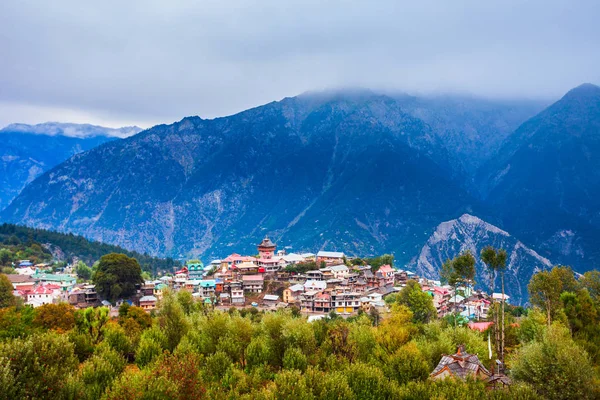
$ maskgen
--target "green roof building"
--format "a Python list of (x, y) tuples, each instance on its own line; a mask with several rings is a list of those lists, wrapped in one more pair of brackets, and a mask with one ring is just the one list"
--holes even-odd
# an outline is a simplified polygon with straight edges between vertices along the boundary
[(191, 260), (187, 261), (186, 266), (188, 270), (188, 279), (194, 280), (195, 279), (202, 279), (204, 272), (204, 267), (203, 263), (199, 260)]

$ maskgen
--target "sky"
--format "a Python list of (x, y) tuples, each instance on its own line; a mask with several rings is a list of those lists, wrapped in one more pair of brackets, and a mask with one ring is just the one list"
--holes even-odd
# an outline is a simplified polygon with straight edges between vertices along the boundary
[(0, 127), (13, 123), (39, 123), (49, 121), (89, 123), (112, 127), (136, 125), (146, 128), (158, 123), (171, 123), (191, 114), (206, 118), (228, 115), (269, 102), (308, 91), (352, 87), (417, 94), (458, 93), (485, 97), (557, 99), (571, 88), (585, 82), (600, 84), (600, 1), (596, 0), (455, 0), (385, 1), (242, 0), (164, 1), (144, 0), (112, 1), (55, 0), (51, 1), (3, 0), (0, 5)]

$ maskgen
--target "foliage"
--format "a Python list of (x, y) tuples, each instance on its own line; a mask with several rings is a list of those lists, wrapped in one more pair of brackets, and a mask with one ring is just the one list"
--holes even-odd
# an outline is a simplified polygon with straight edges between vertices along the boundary
[(67, 377), (76, 370), (78, 363), (73, 350), (73, 346), (68, 340), (66, 336), (53, 333), (47, 333), (33, 335), (24, 339), (16, 339), (0, 344), (0, 365), (7, 365), (13, 375), (14, 389), (17, 394), (16, 398), (25, 398), (48, 399), (55, 398), (62, 388)]
[(54, 330), (62, 333), (71, 330), (75, 325), (75, 311), (74, 307), (66, 303), (61, 303), (57, 304), (45, 304), (37, 308), (35, 317), (33, 321), (33, 325), (47, 330)]
[(121, 298), (127, 298), (135, 294), (136, 285), (143, 283), (141, 276), (141, 269), (137, 260), (122, 254), (112, 253), (101, 257), (93, 279), (96, 286), (96, 290), (101, 297), (113, 302)]
[(287, 309), (274, 312), (233, 308), (226, 312), (198, 307), (188, 294), (176, 294), (166, 290), (156, 312), (149, 314), (139, 307), (122, 304), (118, 317), (110, 319), (107, 307), (74, 311), (65, 304), (43, 306), (37, 309), (12, 307), (0, 309), (0, 398), (125, 399), (175, 399), (198, 398), (225, 399), (446, 399), (455, 398), (474, 399), (597, 398), (600, 328), (597, 304), (591, 292), (594, 284), (573, 281), (562, 271), (556, 274), (561, 290), (554, 314), (561, 317), (548, 327), (545, 312), (536, 306), (521, 316), (506, 315), (507, 371), (514, 383), (509, 390), (488, 391), (482, 379), (431, 381), (428, 376), (444, 354), (453, 354), (461, 344), (489, 369), (498, 354), (488, 354), (488, 334), (447, 323), (444, 319), (424, 318), (420, 312), (429, 308), (431, 298), (413, 281), (389, 300), (390, 312), (382, 312), (376, 321), (367, 312), (345, 319), (336, 315), (309, 323), (305, 316)]
[[(124, 254), (137, 260), (145, 271), (151, 271), (154, 275), (158, 271), (171, 271), (179, 267), (179, 263), (169, 258), (162, 259), (127, 250), (118, 246), (92, 241), (81, 236), (40, 229), (32, 228), (5, 223), (0, 226), (0, 239), (5, 246), (13, 248), (11, 252), (16, 256), (10, 261), (29, 258), (34, 262), (42, 262), (51, 260), (51, 255), (49, 251), (41, 247), (41, 243), (49, 243), (60, 248), (69, 258), (77, 257), (90, 266), (104, 255), (112, 253)], [(29, 243), (40, 245), (41, 253), (36, 254), (33, 249), (26, 252), (31, 254), (17, 258), (15, 250), (24, 251)]]
[(77, 264), (75, 268), (75, 272), (79, 278), (80, 278), (87, 281), (87, 280), (91, 279), (92, 275), (92, 269), (87, 266), (84, 262), (80, 260)]
[(533, 275), (528, 286), (531, 303), (545, 311), (547, 315), (547, 323), (550, 324), (552, 320), (558, 317), (563, 317), (557, 314), (562, 311), (560, 297), (562, 292), (567, 291), (574, 292), (578, 289), (578, 285), (575, 280), (573, 272), (569, 267), (558, 266), (549, 271), (541, 271)]
[(427, 323), (437, 316), (437, 312), (433, 304), (432, 296), (421, 290), (421, 286), (415, 280), (409, 280), (404, 288), (400, 291), (396, 297), (396, 302), (409, 308), (413, 315), (412, 319), (414, 323)]
[(8, 307), (16, 305), (16, 300), (13, 294), (13, 285), (5, 274), (0, 274), (0, 308)]
[(523, 346), (515, 355), (512, 365), (512, 373), (515, 378), (529, 383), (541, 397), (549, 399), (580, 399), (595, 398), (599, 393), (594, 381), (592, 371), (592, 365), (586, 352), (574, 342), (568, 330), (557, 322), (545, 328), (540, 341), (533, 341)]

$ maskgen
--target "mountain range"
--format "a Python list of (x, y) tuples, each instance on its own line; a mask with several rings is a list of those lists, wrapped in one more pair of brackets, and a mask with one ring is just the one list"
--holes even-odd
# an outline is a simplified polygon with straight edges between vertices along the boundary
[(17, 196), (26, 185), (43, 173), (64, 161), (73, 155), (93, 148), (108, 141), (138, 133), (142, 129), (135, 127), (131, 127), (116, 129), (84, 124), (45, 123), (36, 125), (18, 124), (12, 124), (0, 130), (0, 209), (5, 208), (13, 198)]
[[(5, 221), (72, 232), (154, 255), (220, 257), (234, 251), (253, 253), (256, 245), (267, 232), (282, 247), (314, 251), (325, 248), (363, 256), (394, 252), (398, 265), (418, 263), (426, 243), (442, 221), (451, 221), (466, 213), (478, 217), (523, 241), (523, 252), (541, 257), (528, 258), (517, 251), (519, 262), (512, 269), (532, 268), (541, 259), (570, 264), (580, 270), (592, 268), (599, 255), (593, 244), (600, 238), (600, 183), (598, 150), (600, 111), (600, 87), (588, 84), (575, 88), (551, 106), (539, 101), (486, 100), (454, 96), (424, 97), (375, 93), (363, 90), (310, 93), (257, 107), (228, 117), (209, 120), (191, 116), (169, 125), (160, 125), (119, 141), (112, 141), (72, 157), (28, 184), (0, 216)], [(517, 240), (497, 241), (515, 250)], [(459, 248), (448, 241), (441, 249)], [(438, 250), (438, 254), (451, 255), (449, 250)]]

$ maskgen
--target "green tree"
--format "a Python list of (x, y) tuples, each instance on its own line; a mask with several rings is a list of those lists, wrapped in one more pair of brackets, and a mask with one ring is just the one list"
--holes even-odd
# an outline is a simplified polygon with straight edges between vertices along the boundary
[(165, 335), (167, 339), (167, 349), (172, 352), (177, 346), (182, 337), (187, 333), (189, 326), (188, 321), (186, 320), (184, 311), (181, 305), (177, 300), (175, 295), (170, 291), (165, 291), (159, 305), (157, 319), (158, 325)]
[[(505, 329), (505, 302), (504, 298), (505, 294), (504, 281), (504, 275), (506, 267), (507, 253), (503, 248), (498, 250), (490, 246), (486, 246), (481, 252), (481, 259), (488, 269), (490, 276), (490, 296), (493, 294), (495, 285), (495, 275), (499, 272), (501, 279), (501, 288), (502, 292), (501, 307), (501, 320), (499, 325), (497, 304), (494, 302), (494, 310), (493, 314), (495, 319), (494, 326), (496, 350), (503, 363), (504, 361)], [(501, 325), (501, 333), (497, 326)]]
[(528, 290), (530, 295), (530, 300), (532, 304), (539, 307), (546, 312), (547, 318), (547, 324), (550, 325), (557, 314), (562, 310), (560, 298), (562, 291), (576, 292), (579, 287), (574, 277), (573, 271), (569, 267), (557, 266), (549, 271), (541, 271), (533, 275), (528, 286)]
[(432, 298), (428, 293), (423, 292), (419, 283), (414, 280), (409, 280), (404, 288), (396, 295), (396, 302), (409, 308), (413, 315), (412, 319), (414, 323), (427, 323), (436, 317), (437, 312), (433, 304)]
[(593, 369), (587, 354), (581, 347), (574, 342), (568, 330), (557, 322), (547, 327), (540, 341), (533, 341), (525, 345), (516, 353), (512, 362), (512, 373), (515, 379), (529, 383), (543, 399), (590, 399), (598, 395), (593, 378)]
[(75, 323), (79, 332), (86, 334), (90, 338), (92, 343), (95, 344), (99, 343), (103, 338), (105, 326), (109, 319), (109, 311), (107, 307), (102, 307), (94, 308), (90, 307), (85, 309), (79, 310), (75, 314)]
[(136, 285), (142, 283), (141, 268), (139, 264), (135, 258), (131, 258), (123, 254), (111, 253), (100, 258), (97, 270), (94, 274), (93, 280), (96, 285), (96, 290), (100, 296), (113, 302), (120, 298), (126, 298), (136, 294)]
[[(475, 268), (476, 260), (469, 250), (463, 253), (462, 253), (451, 260), (447, 260), (442, 266), (441, 277), (442, 281), (454, 287), (455, 299), (456, 301), (457, 289), (459, 284), (469, 285), (474, 283), (475, 273)], [(457, 309), (455, 304), (454, 310), (455, 314)], [(456, 316), (455, 318), (455, 327), (456, 325)]]
[(0, 265), (5, 266), (11, 265), (13, 257), (12, 252), (6, 248), (2, 248), (1, 250), (0, 248)]
[(598, 307), (600, 304), (600, 271), (595, 270), (585, 272), (583, 276), (580, 280), (581, 287), (587, 289), (591, 297)]
[(590, 296), (587, 290), (583, 289), (577, 293), (569, 292), (563, 292), (560, 297), (565, 315), (572, 333), (575, 334), (581, 331), (586, 327), (595, 324), (597, 317), (597, 312)]
[(16, 305), (16, 299), (13, 293), (14, 288), (12, 284), (8, 278), (5, 274), (0, 274), (0, 308), (8, 307)]
[(87, 281), (88, 280), (90, 279), (92, 275), (92, 271), (84, 262), (80, 260), (77, 264), (75, 270), (76, 273), (79, 278)]
[(66, 336), (54, 333), (35, 334), (27, 338), (8, 341), (0, 344), (0, 365), (8, 366), (14, 382), (17, 394), (14, 398), (49, 399), (58, 398), (68, 376), (75, 371), (78, 365), (78, 361), (74, 353), (73, 345), (68, 340)]

